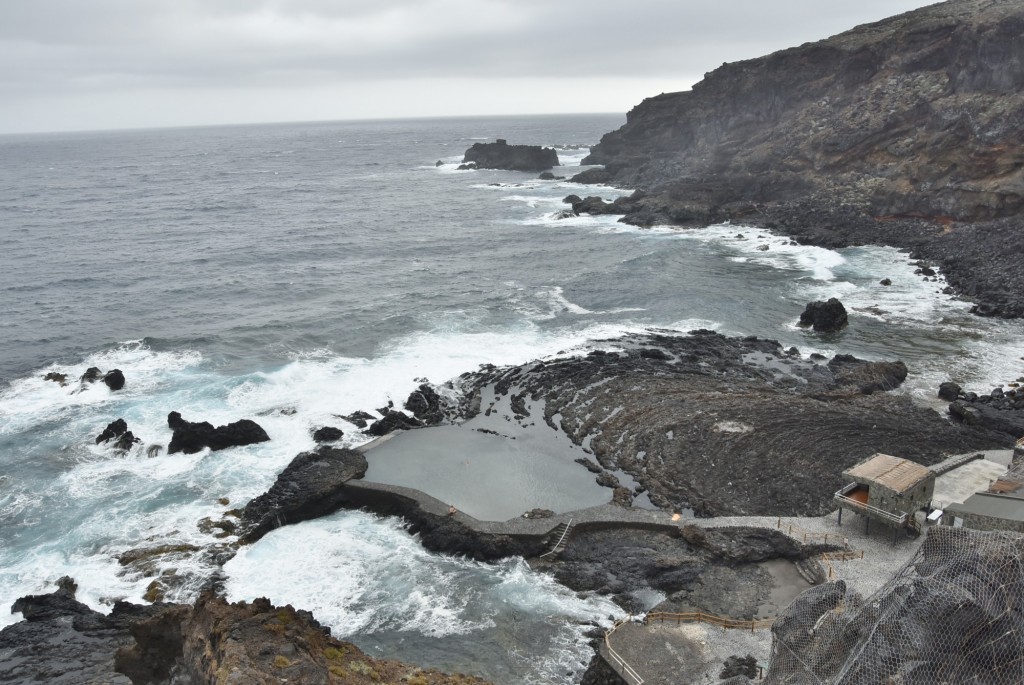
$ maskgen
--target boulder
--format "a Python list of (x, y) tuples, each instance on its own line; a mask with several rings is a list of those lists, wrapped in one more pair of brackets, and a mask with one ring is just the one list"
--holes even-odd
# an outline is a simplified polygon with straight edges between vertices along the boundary
[(64, 387), (67, 383), (67, 375), (62, 373), (54, 372), (48, 372), (43, 378), (44, 380), (49, 381), (55, 382)]
[(832, 373), (837, 386), (855, 386), (863, 394), (867, 395), (880, 391), (888, 391), (896, 388), (904, 382), (908, 374), (908, 369), (902, 361), (886, 362), (872, 362), (859, 359), (851, 355), (839, 354), (829, 361), (827, 366)]
[(366, 428), (369, 422), (375, 420), (375, 417), (370, 413), (363, 411), (357, 411), (349, 415), (340, 417), (351, 423), (361, 429)]
[(344, 498), (343, 485), (352, 478), (362, 478), (368, 467), (365, 456), (353, 450), (321, 446), (315, 450), (298, 454), (281, 473), (267, 492), (250, 501), (242, 511), (240, 526), (244, 532), (240, 537), (244, 544), (253, 543), (274, 528), (330, 514), (339, 509)]
[(539, 180), (556, 180), (556, 176), (550, 171), (546, 171), (541, 173), (538, 177)]
[(442, 398), (429, 384), (422, 384), (411, 393), (404, 404), (404, 408), (409, 411), (420, 421), (425, 425), (433, 425), (442, 422), (445, 417)]
[(890, 278), (885, 278), (880, 281), (880, 285), (885, 286), (892, 286), (892, 282)]
[(122, 371), (115, 369), (106, 373), (103, 377), (103, 381), (111, 391), (117, 391), (122, 389), (125, 384), (125, 378)]
[(313, 434), (314, 441), (318, 443), (327, 442), (334, 442), (342, 438), (344, 434), (342, 430), (338, 428), (329, 426), (325, 426), (316, 430)]
[(847, 326), (848, 322), (847, 312), (844, 306), (838, 299), (833, 297), (826, 301), (817, 301), (809, 303), (800, 317), (798, 325), (805, 327), (813, 327), (814, 332), (835, 332)]
[(422, 422), (399, 411), (388, 409), (382, 418), (371, 425), (365, 432), (371, 435), (378, 436), (382, 436), (397, 430), (405, 430), (424, 426)]
[(496, 143), (476, 143), (467, 150), (464, 156), (464, 163), (475, 163), (477, 168), (484, 168), (520, 171), (544, 171), (560, 164), (555, 149), (529, 145), (508, 145), (505, 139), (497, 139)]
[(79, 380), (83, 383), (93, 383), (101, 379), (104, 374), (98, 367), (89, 367)]
[(167, 449), (169, 454), (180, 452), (188, 454), (196, 453), (207, 447), (214, 451), (237, 446), (243, 446), (271, 440), (262, 427), (253, 421), (244, 419), (216, 428), (207, 422), (191, 422), (184, 420), (178, 412), (172, 411), (168, 416), (168, 426), (174, 431)]
[(958, 398), (962, 391), (962, 388), (955, 382), (948, 381), (940, 384), (938, 392), (938, 398), (948, 401), (954, 401)]
[(96, 444), (108, 441), (112, 439), (120, 437), (128, 431), (128, 427), (126, 422), (122, 417), (108, 424), (106, 428), (94, 439)]

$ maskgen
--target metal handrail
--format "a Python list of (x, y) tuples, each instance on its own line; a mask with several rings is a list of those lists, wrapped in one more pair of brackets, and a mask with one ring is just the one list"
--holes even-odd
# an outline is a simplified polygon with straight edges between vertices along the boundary
[(642, 677), (612, 648), (609, 638), (618, 628), (630, 619), (624, 619), (614, 623), (612, 628), (605, 632), (604, 640), (609, 656), (613, 662), (619, 665), (619, 671), (620, 675), (627, 676), (633, 681), (633, 685), (643, 685), (644, 681)]
[(898, 524), (905, 523), (908, 517), (907, 512), (902, 512), (898, 515), (888, 512), (875, 506), (863, 503), (846, 496), (845, 493), (855, 489), (857, 484), (851, 484), (835, 492), (834, 498), (842, 503), (844, 503), (855, 509), (860, 509), (878, 516)]
[(553, 554), (559, 547), (565, 538), (569, 531), (572, 523), (574, 519), (570, 518), (563, 531), (559, 539), (552, 548), (552, 549), (545, 553), (539, 556), (542, 558), (549, 555)]

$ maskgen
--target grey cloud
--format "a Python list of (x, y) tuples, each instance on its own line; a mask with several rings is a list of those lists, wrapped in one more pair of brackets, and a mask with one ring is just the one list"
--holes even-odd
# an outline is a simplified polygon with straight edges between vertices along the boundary
[(923, 0), (794, 0), (775, 4), (761, 0), (360, 0), (8, 0), (0, 5), (0, 59), (9, 67), (0, 77), (3, 98), (9, 99), (105, 92), (136, 88), (256, 88), (422, 78), (493, 78), (682, 77), (707, 71), (726, 61), (748, 58), (827, 35), (924, 4)]

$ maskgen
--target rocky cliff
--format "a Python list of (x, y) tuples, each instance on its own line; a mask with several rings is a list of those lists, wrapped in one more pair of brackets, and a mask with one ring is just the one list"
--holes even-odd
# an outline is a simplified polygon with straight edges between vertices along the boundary
[[(816, 244), (884, 243), (911, 249), (940, 262), (947, 271), (960, 273), (992, 260), (999, 271), (1000, 251), (986, 249), (989, 233), (1020, 242), (1017, 220), (1024, 210), (1024, 4), (1020, 0), (950, 0), (761, 58), (720, 66), (689, 91), (649, 97), (629, 113), (625, 126), (604, 136), (583, 164), (604, 164), (605, 168), (582, 173), (578, 179), (644, 189), (647, 193), (628, 208), (626, 221), (637, 224), (670, 223), (698, 225), (730, 219), (775, 226)], [(984, 304), (981, 313), (1017, 316), (1024, 314), (1019, 286), (1008, 284), (1008, 273), (984, 282), (954, 274), (953, 283)]]

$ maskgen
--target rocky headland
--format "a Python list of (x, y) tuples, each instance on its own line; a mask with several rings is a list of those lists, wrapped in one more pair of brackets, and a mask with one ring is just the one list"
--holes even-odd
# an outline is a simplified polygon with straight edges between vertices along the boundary
[(628, 113), (626, 125), (605, 135), (583, 163), (604, 166), (578, 174), (574, 180), (634, 188), (640, 191), (596, 211), (625, 214), (625, 222), (643, 226), (663, 223), (694, 227), (730, 220), (776, 229), (804, 243), (833, 247), (876, 243), (905, 249), (939, 267), (955, 290), (975, 301), (979, 315), (1024, 317), (1024, 288), (1020, 286), (1018, 255), (1024, 252), (1024, 233), (1019, 229), (1024, 206), (1024, 162), (1020, 145), (1024, 116), (1024, 5), (1000, 0), (949, 0), (764, 57), (721, 65), (690, 90), (649, 97)]
[(138, 605), (118, 601), (109, 615), (98, 613), (75, 599), (76, 585), (71, 578), (63, 578), (56, 592), (19, 599), (14, 608), (23, 613), (25, 620), (0, 631), (0, 680), (11, 685), (105, 683), (112, 685), (152, 685), (263, 684), (289, 682), (308, 684), (341, 684), (402, 683), (420, 685), (481, 685), (485, 682), (472, 676), (452, 675), (367, 656), (354, 645), (337, 640), (306, 611), (274, 606), (266, 598), (232, 604), (208, 590), (192, 605), (166, 604)]

